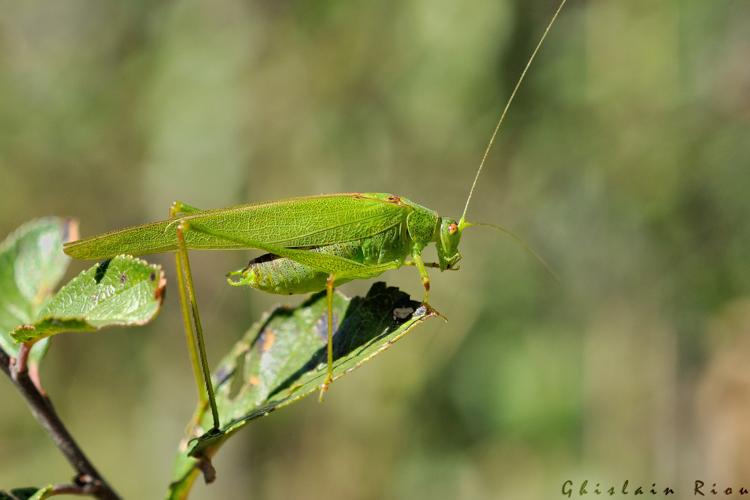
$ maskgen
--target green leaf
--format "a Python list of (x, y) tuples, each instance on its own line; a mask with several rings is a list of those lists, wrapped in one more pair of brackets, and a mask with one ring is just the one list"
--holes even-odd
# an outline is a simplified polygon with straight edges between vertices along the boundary
[(45, 306), (40, 312), (36, 320), (31, 323), (16, 327), (11, 334), (12, 338), (18, 342), (34, 341), (63, 332), (92, 332), (107, 326), (121, 325), (139, 325), (147, 323), (158, 313), (162, 302), (165, 283), (165, 278), (160, 267), (130, 256), (119, 256), (103, 262), (81, 273), (62, 288)]
[(8, 491), (4, 490), (0, 490), (0, 500), (44, 500), (53, 489), (53, 485), (49, 485), (42, 488), (31, 487), (17, 488)]
[(49, 497), (49, 494), (53, 491), (54, 485), (49, 485), (36, 491), (28, 500), (43, 500)]
[[(219, 365), (212, 376), (222, 425), (220, 434), (184, 441), (175, 465), (174, 481), (170, 487), (169, 498), (184, 498), (197, 474), (200, 461), (190, 456), (211, 457), (228, 437), (251, 421), (317, 392), (326, 375), (327, 306), (325, 292), (313, 296), (297, 308), (277, 307), (252, 326)], [(419, 323), (435, 314), (397, 289), (378, 282), (373, 285), (365, 297), (348, 298), (337, 291), (334, 297), (334, 323), (338, 326), (334, 338), (334, 378), (339, 378), (388, 348)], [(199, 407), (190, 438), (201, 435), (211, 427), (210, 411)]]
[[(31, 221), (23, 225), (5, 239), (0, 245), (0, 347), (13, 357), (17, 356), (18, 346), (11, 338), (9, 333), (16, 325), (30, 323), (37, 318), (40, 311), (45, 305), (59, 281), (65, 273), (70, 259), (62, 252), (62, 243), (71, 238), (77, 238), (77, 223), (73, 220), (54, 217), (49, 217)], [(31, 362), (36, 362), (42, 356), (47, 342), (42, 342), (34, 346), (31, 352)]]

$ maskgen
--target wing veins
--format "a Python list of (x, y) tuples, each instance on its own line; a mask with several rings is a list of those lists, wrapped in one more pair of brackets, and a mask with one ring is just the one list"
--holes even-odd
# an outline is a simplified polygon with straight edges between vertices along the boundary
[[(316, 235), (344, 227), (353, 223), (354, 222), (349, 222), (331, 226), (327, 228), (321, 229), (297, 236), (278, 240), (269, 241), (269, 244), (276, 245), (280, 245), (284, 246), (284, 242), (307, 238)], [(392, 224), (383, 228), (376, 232), (370, 233), (365, 236), (360, 236), (350, 239), (340, 240), (333, 242), (321, 244), (300, 246), (301, 247), (294, 246), (290, 247), (285, 245), (285, 248), (314, 248), (327, 245), (328, 244), (349, 242), (378, 235), (399, 225), (402, 221), (397, 221)], [(386, 217), (383, 215), (377, 215), (371, 217), (363, 218), (356, 222), (363, 222)]]

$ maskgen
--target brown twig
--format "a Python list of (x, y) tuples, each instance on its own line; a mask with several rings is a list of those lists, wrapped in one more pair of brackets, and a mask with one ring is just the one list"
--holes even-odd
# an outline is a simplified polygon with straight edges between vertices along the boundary
[(73, 485), (62, 485), (60, 493), (66, 492), (84, 495), (90, 495), (103, 500), (119, 500), (119, 496), (99, 473), (83, 452), (56, 413), (49, 398), (40, 391), (29, 375), (26, 360), (29, 345), (19, 353), (19, 360), (13, 358), (0, 347), (0, 367), (10, 379), (25, 399), (33, 415), (46, 431), (77, 473)]
[(18, 355), (12, 363), (11, 370), (11, 374), (15, 381), (18, 374), (27, 372), (28, 362), (28, 358), (30, 353), (31, 347), (34, 344), (28, 343), (22, 343), (19, 347)]

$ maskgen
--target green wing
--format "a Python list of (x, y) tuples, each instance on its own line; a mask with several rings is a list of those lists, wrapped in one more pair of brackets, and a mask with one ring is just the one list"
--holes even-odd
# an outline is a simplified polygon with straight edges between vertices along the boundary
[[(302, 248), (358, 240), (378, 234), (402, 223), (413, 207), (392, 195), (376, 193), (342, 194), (316, 196), (203, 211), (182, 217), (110, 232), (74, 242), (65, 245), (65, 252), (72, 257), (82, 259), (105, 259), (121, 253), (140, 255), (176, 250), (176, 221), (186, 221), (204, 231), (188, 231), (185, 235), (187, 246), (192, 249), (229, 249), (248, 248), (247, 242), (261, 242), (262, 246), (282, 248)], [(235, 241), (220, 238), (216, 234), (230, 234), (236, 237)]]

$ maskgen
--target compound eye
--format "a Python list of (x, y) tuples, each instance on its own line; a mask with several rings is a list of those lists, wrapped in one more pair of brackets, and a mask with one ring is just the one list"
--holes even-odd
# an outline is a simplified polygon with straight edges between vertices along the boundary
[(451, 223), (448, 227), (448, 231), (449, 235), (452, 235), (456, 233), (458, 229), (458, 225), (455, 223)]

